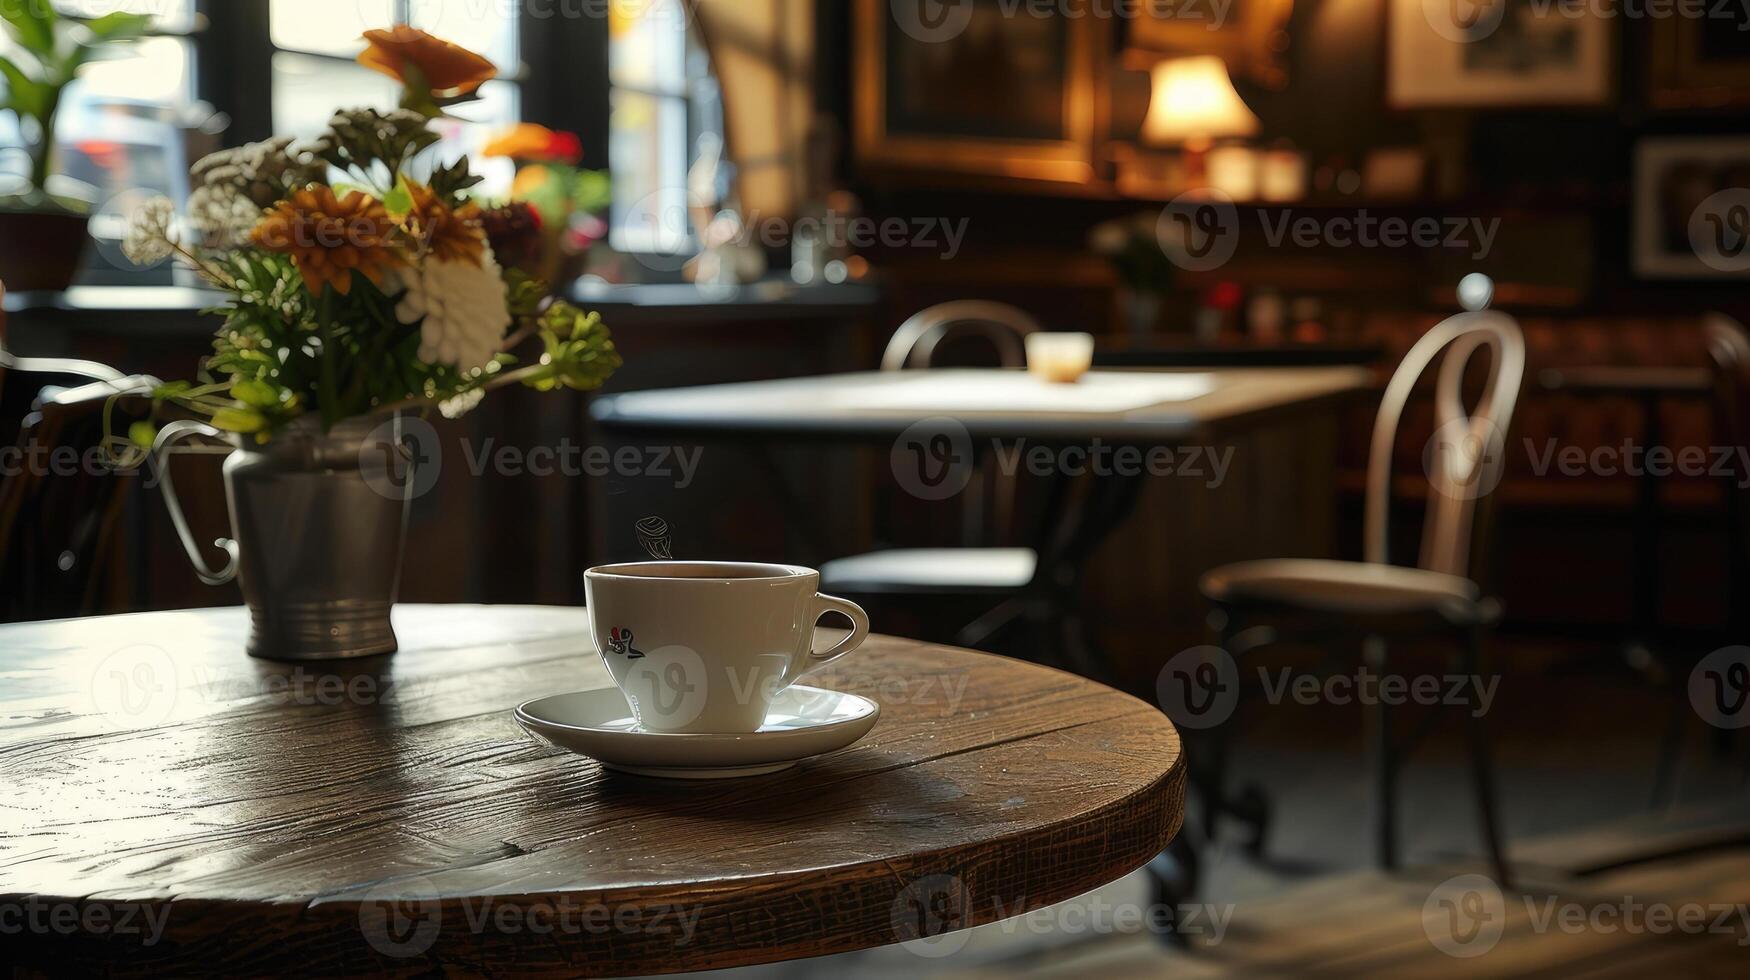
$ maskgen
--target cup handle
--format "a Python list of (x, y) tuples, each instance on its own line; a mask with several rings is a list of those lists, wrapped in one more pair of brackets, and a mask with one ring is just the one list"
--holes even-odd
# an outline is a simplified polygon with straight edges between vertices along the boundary
[(806, 671), (816, 669), (853, 651), (860, 646), (869, 635), (870, 625), (867, 614), (860, 606), (845, 599), (818, 593), (815, 598), (816, 604), (813, 620), (817, 622), (820, 617), (828, 612), (837, 612), (849, 618), (853, 625), (852, 632), (845, 638), (825, 651), (811, 651)]
[(236, 577), (239, 565), (239, 548), (235, 541), (227, 538), (218, 539), (213, 543), (227, 554), (227, 562), (221, 570), (213, 571), (206, 563), (181, 507), (172, 481), (169, 454), (174, 444), (183, 438), (197, 435), (212, 438), (222, 435), (220, 431), (206, 424), (190, 420), (172, 421), (160, 430), (154, 442), (152, 453), (158, 472), (160, 488), (174, 527), (200, 580), (210, 586), (224, 585)]

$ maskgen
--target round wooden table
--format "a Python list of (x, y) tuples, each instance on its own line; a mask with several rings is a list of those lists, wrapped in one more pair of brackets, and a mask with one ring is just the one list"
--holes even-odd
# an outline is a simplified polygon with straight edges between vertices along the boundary
[(1069, 674), (979, 653), (880, 636), (809, 682), (876, 698), (884, 712), (861, 743), (772, 776), (698, 783), (622, 775), (524, 736), (510, 710), (525, 698), (610, 684), (588, 638), (579, 608), (400, 606), (395, 613), (402, 653), (348, 664), (278, 664), (246, 658), (242, 609), (170, 612), (0, 627), (0, 946), (27, 967), (131, 973), (398, 972), (645, 974), (753, 964), (909, 941), (943, 943), (943, 934), (1067, 899), (1128, 873), (1163, 849), (1180, 826), (1186, 770), (1177, 734), (1154, 706)]

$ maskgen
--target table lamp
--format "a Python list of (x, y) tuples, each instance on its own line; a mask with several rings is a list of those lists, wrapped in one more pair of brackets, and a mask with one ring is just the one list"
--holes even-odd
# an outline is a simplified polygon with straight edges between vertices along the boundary
[(1236, 92), (1223, 59), (1209, 55), (1160, 60), (1151, 67), (1151, 102), (1141, 130), (1141, 141), (1152, 146), (1180, 146), (1184, 155), (1186, 179), (1192, 186), (1200, 186), (1207, 180), (1206, 157), (1216, 139), (1252, 136), (1259, 132), (1260, 122)]

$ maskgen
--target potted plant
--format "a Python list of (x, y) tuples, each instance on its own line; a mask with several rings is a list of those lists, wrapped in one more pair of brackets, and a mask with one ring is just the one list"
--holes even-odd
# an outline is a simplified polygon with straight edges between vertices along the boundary
[[(474, 183), (466, 157), (447, 167), (424, 162), (438, 137), (429, 124), (450, 105), (468, 98), (494, 71), (484, 58), (409, 27), (366, 33), (369, 47), (359, 60), (404, 82), (401, 109), (342, 109), (321, 136), (306, 145), (282, 138), (219, 153), (197, 162), (187, 216), (178, 216), (164, 198), (147, 204), (134, 217), (123, 248), (140, 265), (180, 258), (229, 296), (200, 381), (164, 384), (153, 393), (154, 409), (196, 414), (161, 427), (141, 422), (109, 442), (119, 464), (139, 466), (190, 434), (228, 438), (236, 448), (223, 465), (232, 524), (225, 567), (210, 570), (188, 531), (162, 458), (161, 484), (186, 550), (204, 581), (217, 584), (238, 576), (253, 617), (249, 653), (277, 659), (320, 659), (385, 653), (396, 648), (388, 614), (396, 593), (408, 506), (428, 480), (432, 432), (419, 415), (462, 416), (492, 390), (516, 383), (540, 390), (596, 388), (622, 363), (600, 318), (549, 296), (546, 284), (496, 260), (525, 249), (533, 223), (526, 204), (487, 211), (467, 195)], [(512, 353), (526, 342), (540, 350), (531, 360)]]
[(79, 69), (109, 44), (137, 38), (147, 31), (148, 16), (117, 12), (89, 19), (57, 13), (49, 0), (22, 0), (0, 3), (0, 18), (16, 50), (14, 56), (0, 55), (0, 76), (4, 76), (5, 92), (0, 108), (10, 111), (17, 120), (29, 166), (24, 192), (0, 199), (0, 280), (11, 290), (66, 289), (74, 277), (88, 239), (87, 224), (90, 203), (52, 194), (48, 188), (55, 152), (55, 121), (65, 89), (76, 77)]

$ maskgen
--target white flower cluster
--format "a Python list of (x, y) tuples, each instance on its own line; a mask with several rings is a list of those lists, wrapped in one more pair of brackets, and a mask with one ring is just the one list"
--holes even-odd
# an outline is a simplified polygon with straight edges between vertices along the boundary
[(422, 320), (419, 358), (429, 363), (450, 364), (464, 374), (487, 365), (498, 352), (511, 320), (501, 269), (488, 247), (478, 268), (470, 262), (427, 260), (417, 266), (399, 273), (400, 284), (405, 290), (395, 312), (400, 321), (408, 324)]
[(123, 253), (131, 262), (141, 266), (153, 266), (170, 258), (174, 252), (172, 226), (176, 218), (174, 203), (169, 198), (156, 195), (134, 210), (122, 244)]
[(293, 190), (326, 177), (326, 165), (295, 145), (291, 137), (281, 137), (213, 153), (196, 163), (190, 173), (199, 184), (189, 197), (189, 224), (208, 248), (231, 248), (244, 243), (266, 209)]

